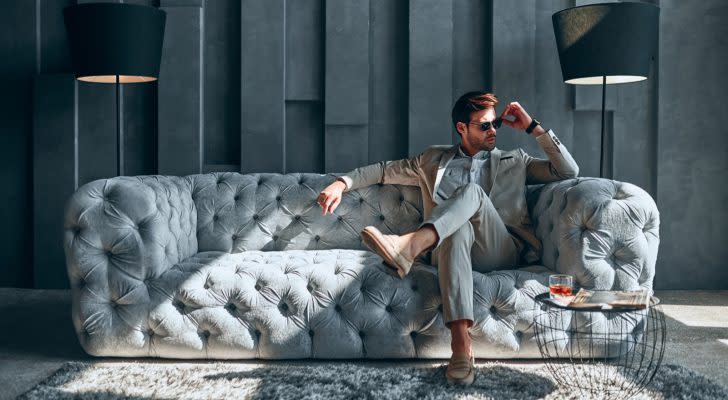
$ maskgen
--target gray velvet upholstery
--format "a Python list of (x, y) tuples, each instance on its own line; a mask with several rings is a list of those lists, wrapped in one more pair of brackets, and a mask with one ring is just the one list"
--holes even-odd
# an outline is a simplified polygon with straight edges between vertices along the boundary
[[(420, 256), (410, 275), (402, 280), (389, 275), (380, 257), (363, 246), (358, 231), (373, 224), (386, 233), (404, 233), (416, 227), (422, 219), (419, 187), (381, 184), (346, 192), (334, 215), (323, 216), (315, 200), (319, 192), (336, 178), (333, 174), (212, 173), (186, 176), (135, 176), (97, 180), (81, 186), (66, 204), (64, 245), (72, 294), (73, 320), (81, 345), (90, 354), (98, 356), (193, 358), (449, 358), (449, 331), (443, 326), (436, 269)], [(554, 271), (574, 274), (579, 285), (601, 289), (652, 287), (659, 239), (659, 214), (650, 195), (630, 183), (593, 178), (576, 178), (546, 185), (527, 187), (527, 199), (535, 231), (543, 243), (542, 265), (474, 274), (475, 324), (472, 331), (477, 358), (539, 357), (533, 333), (534, 296), (547, 290), (548, 275)], [(618, 322), (604, 315), (603, 329)], [(563, 322), (577, 326), (578, 317)]]

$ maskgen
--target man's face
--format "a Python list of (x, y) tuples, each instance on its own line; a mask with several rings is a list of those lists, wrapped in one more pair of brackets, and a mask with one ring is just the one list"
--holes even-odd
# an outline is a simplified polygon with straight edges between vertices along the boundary
[(496, 118), (494, 107), (489, 108), (471, 113), (471, 119), (469, 123), (458, 122), (457, 129), (461, 135), (461, 142), (466, 149), (476, 152), (483, 150), (491, 151), (496, 147), (496, 130), (492, 125), (485, 131), (480, 130), (482, 122), (493, 122)]

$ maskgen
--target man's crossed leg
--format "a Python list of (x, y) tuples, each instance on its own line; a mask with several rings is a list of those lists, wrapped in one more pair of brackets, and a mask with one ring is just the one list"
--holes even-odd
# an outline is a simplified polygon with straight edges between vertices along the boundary
[(484, 190), (478, 184), (470, 183), (457, 189), (450, 198), (436, 206), (429, 217), (421, 223), (416, 231), (403, 235), (384, 235), (373, 227), (367, 227), (361, 232), (366, 244), (382, 256), (389, 266), (397, 269), (401, 276), (406, 275), (415, 257), (425, 251), (432, 250), (432, 264), (438, 268), (439, 283), (443, 306), (444, 322), (451, 332), (453, 356), (448, 367), (447, 376), (451, 382), (470, 384), (474, 377), (471, 344), (468, 330), (473, 324), (473, 285), (472, 270), (483, 272), (515, 266), (519, 263), (519, 251), (514, 237), (510, 234)]

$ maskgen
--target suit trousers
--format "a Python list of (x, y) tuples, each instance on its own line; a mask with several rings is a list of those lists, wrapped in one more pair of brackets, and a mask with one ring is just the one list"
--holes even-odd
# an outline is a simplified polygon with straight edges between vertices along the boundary
[(419, 225), (432, 224), (440, 237), (431, 254), (431, 264), (438, 268), (439, 283), (443, 306), (444, 321), (447, 327), (451, 321), (465, 319), (471, 327), (473, 320), (473, 278), (472, 271), (486, 272), (498, 269), (510, 269), (518, 265), (520, 257), (517, 239), (511, 235), (482, 187), (472, 182), (460, 187), (453, 192), (452, 196), (432, 209), (431, 215)]

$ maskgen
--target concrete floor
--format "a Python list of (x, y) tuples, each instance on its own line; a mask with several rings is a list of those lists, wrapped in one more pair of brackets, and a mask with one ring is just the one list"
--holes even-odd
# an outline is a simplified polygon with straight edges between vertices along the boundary
[[(0, 355), (0, 398), (13, 398), (29, 389), (59, 368), (66, 361), (72, 360), (121, 361), (117, 358), (101, 359), (86, 355), (76, 339), (70, 317), (70, 292), (66, 290), (43, 290), (0, 288)], [(728, 301), (728, 291), (657, 291), (656, 295), (660, 298), (667, 323), (667, 339), (664, 362), (683, 365), (706, 375), (728, 388)], [(399, 361), (371, 362), (376, 365), (425, 366), (443, 364), (443, 360), (423, 360), (419, 361)], [(513, 360), (514, 364), (527, 364), (538, 366), (538, 362)]]

